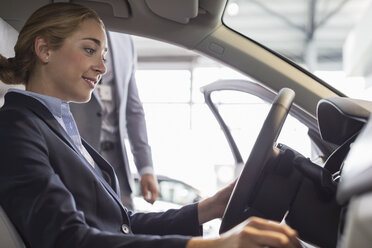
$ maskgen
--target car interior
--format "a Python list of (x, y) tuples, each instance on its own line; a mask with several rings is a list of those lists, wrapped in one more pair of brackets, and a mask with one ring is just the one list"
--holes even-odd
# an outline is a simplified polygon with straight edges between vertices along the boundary
[[(371, 212), (372, 197), (371, 193), (372, 161), (369, 150), (372, 140), (372, 122), (368, 120), (372, 112), (372, 101), (349, 98), (299, 65), (224, 25), (221, 17), (227, 4), (226, 0), (14, 0), (0, 2), (0, 53), (5, 56), (13, 56), (13, 47), (16, 41), (18, 32), (29, 15), (38, 8), (51, 2), (71, 2), (86, 5), (96, 10), (109, 30), (131, 34), (162, 41), (182, 47), (222, 63), (254, 79), (255, 82), (243, 80), (227, 81), (221, 80), (207, 85), (201, 89), (207, 104), (220, 126), (227, 140), (232, 153), (237, 164), (244, 164), (222, 220), (220, 233), (225, 232), (251, 216), (257, 216), (284, 222), (297, 230), (305, 247), (369, 247), (372, 241)], [(255, 92), (256, 96), (271, 103), (271, 107), (247, 160), (244, 161), (227, 125), (211, 99), (212, 93), (223, 90), (234, 90), (248, 93)], [(285, 144), (278, 143), (277, 139), (288, 115), (294, 116), (308, 128), (308, 133), (324, 163), (317, 163)], [(21, 237), (0, 205), (0, 247), (25, 247)], [(4, 95), (8, 87), (0, 86), (0, 96)]]

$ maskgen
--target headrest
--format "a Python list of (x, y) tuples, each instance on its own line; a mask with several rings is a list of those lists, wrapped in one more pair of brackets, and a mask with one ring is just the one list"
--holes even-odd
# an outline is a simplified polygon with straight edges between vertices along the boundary
[(337, 145), (341, 145), (353, 135), (361, 130), (361, 129), (367, 121), (372, 111), (372, 102), (344, 97), (334, 97), (320, 100), (317, 107), (317, 116), (319, 129), (322, 139)]

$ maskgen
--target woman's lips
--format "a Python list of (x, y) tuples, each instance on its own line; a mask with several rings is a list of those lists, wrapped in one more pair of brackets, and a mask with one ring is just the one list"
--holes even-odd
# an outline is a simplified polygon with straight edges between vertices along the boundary
[(82, 78), (87, 82), (89, 86), (93, 89), (95, 88), (95, 84), (97, 83), (97, 80), (91, 78), (85, 77)]

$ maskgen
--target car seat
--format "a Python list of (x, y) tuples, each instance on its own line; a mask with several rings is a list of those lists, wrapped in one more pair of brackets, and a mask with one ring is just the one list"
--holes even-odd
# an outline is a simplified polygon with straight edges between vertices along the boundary
[[(1, 206), (0, 207), (0, 247), (12, 248), (16, 248), (25, 247), (25, 245), (17, 231), (11, 222)], [(0, 17), (0, 53), (6, 57), (10, 57), (14, 56), (13, 48), (18, 36), (18, 32), (11, 26)], [(0, 107), (2, 104), (2, 98), (5, 93), (9, 87), (0, 82)]]
[[(5, 57), (13, 57), (14, 55), (14, 47), (16, 43), (18, 36), (18, 31), (15, 29), (0, 17), (0, 53), (1, 54)], [(4, 100), (4, 96), (8, 89), (11, 88), (17, 88), (24, 89), (24, 85), (7, 85), (3, 83), (0, 80), (0, 108), (3, 104)]]
[(17, 231), (11, 222), (1, 206), (0, 207), (0, 247), (15, 248), (23, 248), (26, 246), (25, 245)]

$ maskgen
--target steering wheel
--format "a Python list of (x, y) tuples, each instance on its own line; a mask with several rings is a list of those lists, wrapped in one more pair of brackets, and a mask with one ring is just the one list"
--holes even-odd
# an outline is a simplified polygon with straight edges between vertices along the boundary
[(257, 184), (262, 177), (266, 167), (278, 156), (279, 150), (273, 145), (275, 144), (294, 99), (295, 94), (293, 90), (286, 88), (282, 88), (273, 102), (270, 110), (265, 120), (248, 159), (240, 175), (231, 195), (223, 216), (219, 232), (222, 233), (230, 229), (244, 220), (253, 215), (257, 215), (257, 211), (252, 208), (252, 206), (254, 195), (257, 190)]

